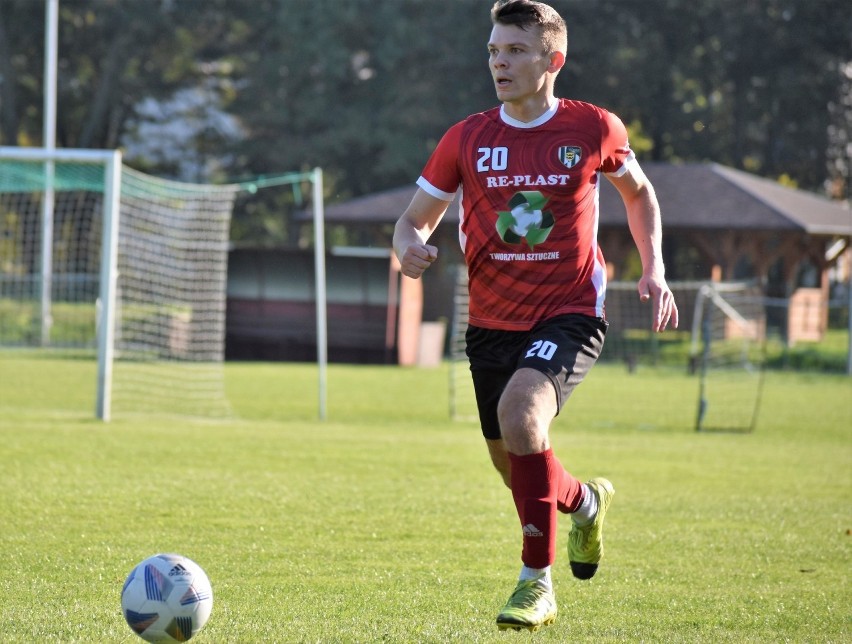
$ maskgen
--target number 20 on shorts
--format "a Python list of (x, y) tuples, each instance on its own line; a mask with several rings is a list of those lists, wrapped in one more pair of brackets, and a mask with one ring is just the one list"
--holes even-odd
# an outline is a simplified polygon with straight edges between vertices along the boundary
[(551, 360), (556, 351), (557, 347), (556, 343), (544, 340), (536, 340), (526, 354), (526, 358), (533, 358), (537, 357), (546, 360)]

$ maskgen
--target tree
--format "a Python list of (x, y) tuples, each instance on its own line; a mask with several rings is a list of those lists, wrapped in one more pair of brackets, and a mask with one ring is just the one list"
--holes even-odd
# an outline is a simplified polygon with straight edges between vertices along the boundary
[[(0, 4), (0, 143), (7, 145), (31, 145), (33, 140), (40, 141), (38, 134), (41, 128), (41, 111), (33, 107), (40, 103), (42, 70), (33, 67), (32, 62), (42, 60), (43, 27), (44, 9), (42, 5), (26, 0), (2, 0)], [(13, 28), (25, 24), (25, 29)]]
[(573, 71), (576, 91), (638, 122), (654, 142), (652, 157), (656, 160), (715, 161), (772, 177), (787, 176), (804, 188), (821, 189), (824, 177), (829, 104), (841, 104), (839, 66), (852, 58), (852, 12), (840, 0), (707, 0), (697, 3), (680, 0), (647, 0), (641, 3), (606, 0), (569, 4), (565, 14), (575, 17), (574, 59), (569, 50), (569, 70)]
[[(485, 50), (492, 0), (60, 0), (59, 146), (126, 148), (134, 165), (155, 174), (201, 181), (216, 181), (324, 167), (330, 199), (340, 199), (413, 182), (441, 135), (451, 123), (496, 103)], [(642, 158), (664, 161), (715, 161), (818, 190), (824, 186), (830, 161), (835, 176), (849, 104), (842, 94), (840, 73), (852, 58), (852, 14), (841, 0), (552, 0), (569, 23), (568, 63), (556, 82), (558, 95), (595, 102), (621, 115)], [(0, 0), (0, 143), (38, 146), (41, 141), (41, 89), (44, 6), (37, 0)], [(241, 235), (293, 242), (281, 220), (299, 204), (290, 191), (252, 197), (236, 226)], [(150, 149), (166, 125), (170, 136)]]

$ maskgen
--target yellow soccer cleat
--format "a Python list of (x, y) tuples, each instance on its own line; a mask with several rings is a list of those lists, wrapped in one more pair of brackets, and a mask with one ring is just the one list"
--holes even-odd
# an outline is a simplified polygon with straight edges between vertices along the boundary
[(551, 624), (555, 621), (557, 614), (557, 608), (554, 592), (538, 582), (544, 576), (531, 580), (519, 581), (513, 593), (497, 618), (496, 622), (499, 630), (511, 629), (515, 630), (526, 629), (533, 632), (539, 630), (541, 626)]
[(594, 478), (587, 482), (588, 489), (598, 497), (598, 510), (593, 521), (587, 525), (579, 526), (572, 521), (572, 527), (568, 541), (568, 549), (569, 561), (573, 574), (576, 578), (586, 580), (594, 576), (604, 552), (602, 530), (604, 519), (615, 491), (609, 480), (602, 478)]

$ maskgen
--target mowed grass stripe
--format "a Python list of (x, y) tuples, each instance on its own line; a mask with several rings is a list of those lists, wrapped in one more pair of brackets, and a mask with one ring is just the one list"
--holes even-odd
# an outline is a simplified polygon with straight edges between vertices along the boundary
[[(88, 396), (68, 390), (94, 373), (86, 361), (20, 360), (14, 381), (3, 378), (0, 466), (0, 641), (135, 641), (119, 612), (119, 595), (124, 576), (142, 558), (160, 551), (182, 552), (204, 566), (214, 586), (214, 611), (198, 642), (503, 642), (493, 620), (512, 588), (519, 566), (519, 526), (510, 496), (491, 469), (476, 423), (448, 421), (447, 369), (333, 366), (329, 370), (329, 421), (317, 422), (316, 369), (313, 365), (227, 364), (228, 393), (238, 418), (223, 421), (130, 417), (106, 425), (94, 420)], [(594, 581), (574, 581), (562, 549), (554, 571), (561, 616), (535, 637), (542, 641), (845, 641), (849, 635), (849, 509), (852, 505), (850, 442), (852, 381), (845, 377), (769, 373), (758, 428), (754, 434), (697, 434), (691, 430), (697, 382), (680, 374), (627, 373), (620, 367), (598, 365), (554, 424), (553, 443), (562, 461), (581, 479), (604, 474), (615, 482), (616, 495), (607, 523), (605, 559)]]

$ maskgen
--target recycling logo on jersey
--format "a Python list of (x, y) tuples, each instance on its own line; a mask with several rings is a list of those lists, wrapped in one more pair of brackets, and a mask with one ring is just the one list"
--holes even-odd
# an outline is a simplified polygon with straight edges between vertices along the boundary
[(521, 244), (523, 239), (531, 249), (546, 240), (554, 225), (553, 213), (545, 209), (548, 199), (538, 191), (522, 191), (515, 194), (508, 202), (509, 211), (498, 211), (498, 217), (496, 227), (501, 239), (508, 244)]

